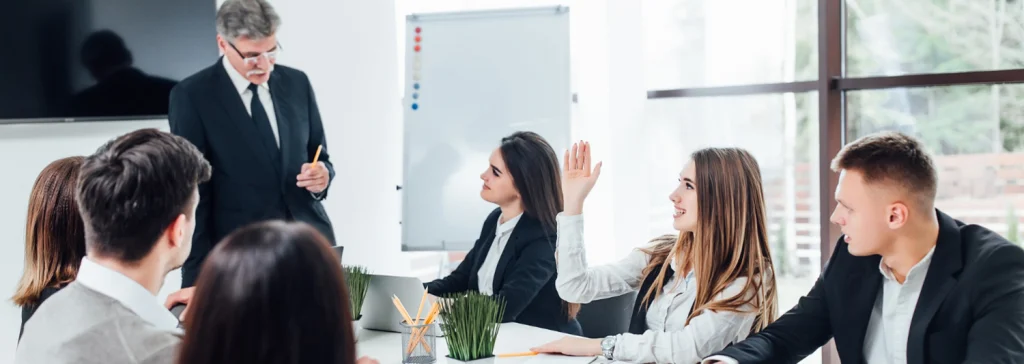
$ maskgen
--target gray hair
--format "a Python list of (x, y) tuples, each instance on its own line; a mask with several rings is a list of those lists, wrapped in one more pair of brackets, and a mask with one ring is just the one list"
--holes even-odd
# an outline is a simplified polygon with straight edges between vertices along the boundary
[(270, 36), (275, 33), (281, 22), (280, 18), (272, 6), (265, 0), (227, 0), (222, 4), (217, 13), (216, 26), (218, 34), (227, 40), (233, 41), (239, 37), (244, 36), (253, 40), (259, 40)]

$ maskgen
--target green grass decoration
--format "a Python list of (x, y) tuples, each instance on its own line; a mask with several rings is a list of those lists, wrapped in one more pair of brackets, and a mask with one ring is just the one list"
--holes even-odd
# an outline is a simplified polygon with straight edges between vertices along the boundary
[(350, 301), (353, 320), (359, 320), (361, 317), (361, 310), (364, 302), (371, 277), (367, 268), (360, 266), (344, 266), (347, 284), (350, 292)]
[(461, 361), (470, 361), (489, 357), (494, 355), (493, 350), (505, 309), (505, 300), (476, 292), (468, 292), (463, 294), (450, 295), (439, 301), (440, 306), (439, 313), (441, 320), (440, 326), (447, 344), (449, 357)]

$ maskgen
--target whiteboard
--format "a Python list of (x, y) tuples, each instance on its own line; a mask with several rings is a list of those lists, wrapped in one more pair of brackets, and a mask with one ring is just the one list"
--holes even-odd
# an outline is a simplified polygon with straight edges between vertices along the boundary
[(479, 175), (488, 169), (490, 153), (500, 145), (501, 138), (518, 131), (533, 131), (544, 137), (559, 155), (569, 145), (572, 98), (570, 86), (569, 14), (567, 6), (552, 7), (409, 15), (406, 19), (404, 110), (404, 147), (402, 192), (402, 246), (404, 251), (434, 251), (469, 250), (480, 234), (483, 221), (496, 206), (485, 201), (478, 195), (483, 185)]

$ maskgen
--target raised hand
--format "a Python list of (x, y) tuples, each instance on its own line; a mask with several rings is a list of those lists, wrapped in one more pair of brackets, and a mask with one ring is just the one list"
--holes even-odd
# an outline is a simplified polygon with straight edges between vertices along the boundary
[(595, 167), (591, 169), (591, 152), (589, 142), (580, 141), (565, 152), (563, 163), (562, 180), (562, 190), (565, 209), (564, 213), (568, 215), (577, 215), (582, 213), (583, 202), (594, 186), (600, 174), (602, 163), (598, 162)]

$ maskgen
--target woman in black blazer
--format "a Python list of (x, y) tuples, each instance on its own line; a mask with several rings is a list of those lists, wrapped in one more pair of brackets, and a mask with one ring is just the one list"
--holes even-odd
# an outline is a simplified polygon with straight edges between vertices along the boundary
[(24, 272), (12, 301), (22, 307), (22, 318), (21, 331), (39, 306), (47, 299), (76, 278), (79, 266), (85, 255), (85, 234), (84, 223), (80, 215), (75, 198), (75, 188), (84, 157), (69, 157), (52, 162), (38, 176), (30, 193), (25, 236), (25, 259)]
[(480, 237), (465, 258), (449, 276), (425, 284), (430, 294), (437, 296), (468, 291), (476, 291), (501, 297), (506, 301), (506, 310), (502, 322), (514, 322), (580, 336), (583, 332), (575, 318), (580, 305), (566, 303), (559, 296), (555, 288), (556, 266), (554, 255), (556, 240), (556, 215), (562, 211), (560, 168), (556, 155), (549, 144), (540, 136), (531, 132), (518, 132), (502, 139), (502, 144), (490, 155), (490, 164), (481, 176), (484, 183), (480, 194), (483, 199), (499, 206), (485, 220)]

